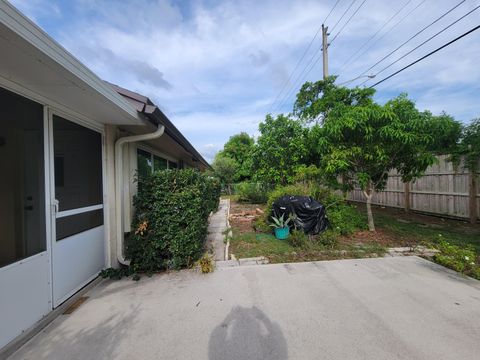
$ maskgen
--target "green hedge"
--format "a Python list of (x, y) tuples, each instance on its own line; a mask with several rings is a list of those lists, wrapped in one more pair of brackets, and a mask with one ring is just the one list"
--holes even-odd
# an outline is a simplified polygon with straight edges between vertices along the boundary
[(134, 200), (135, 213), (132, 225), (133, 230), (126, 242), (126, 250), (127, 256), (131, 261), (132, 271), (149, 272), (172, 268), (179, 268), (192, 265), (202, 254), (207, 232), (209, 213), (218, 209), (220, 193), (220, 184), (214, 179), (193, 169), (185, 170), (168, 170), (158, 171), (146, 177), (139, 177), (138, 182), (139, 191)]

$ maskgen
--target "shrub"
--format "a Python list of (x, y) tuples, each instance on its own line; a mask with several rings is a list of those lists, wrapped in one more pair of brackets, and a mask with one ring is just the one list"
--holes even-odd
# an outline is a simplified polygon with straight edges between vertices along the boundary
[(466, 275), (471, 276), (480, 280), (480, 264), (477, 263), (476, 258), (477, 256), (474, 249), (470, 247), (462, 247), (455, 245), (453, 245), (444, 240), (440, 235), (437, 247), (440, 252), (434, 256), (434, 261), (444, 266)]
[(337, 232), (333, 231), (329, 229), (320, 235), (318, 239), (318, 243), (326, 247), (332, 248), (336, 246), (338, 242), (337, 241)]
[(326, 207), (326, 213), (330, 223), (330, 227), (335, 233), (345, 235), (351, 234), (358, 229), (366, 229), (367, 225), (365, 217), (353, 206), (347, 204), (343, 197), (337, 194), (329, 188), (323, 186), (303, 183), (299, 183), (285, 186), (279, 186), (269, 194), (265, 215), (265, 221), (269, 222), (269, 219), (274, 201), (283, 196), (288, 195), (310, 196)]
[(218, 181), (193, 169), (184, 170), (167, 170), (155, 172), (151, 175), (138, 179), (139, 191), (134, 200), (135, 212), (132, 226), (135, 230), (126, 241), (126, 248), (127, 256), (131, 261), (131, 266), (134, 271), (152, 272), (168, 268), (179, 268), (192, 265), (202, 252), (207, 230), (209, 213), (218, 208), (220, 189)]
[(257, 204), (266, 203), (270, 189), (270, 186), (260, 182), (243, 182), (235, 185), (235, 194), (238, 195), (238, 200), (241, 202), (247, 202)]
[(309, 238), (303, 231), (295, 229), (290, 233), (290, 235), (287, 239), (288, 243), (292, 246), (294, 247), (303, 248), (307, 247), (309, 243)]
[(131, 270), (131, 268), (127, 267), (121, 267), (117, 269), (115, 268), (109, 268), (101, 270), (99, 274), (102, 278), (109, 278), (113, 280), (119, 280), (124, 277), (129, 277), (127, 276), (135, 275)]
[(368, 229), (366, 220), (364, 214), (360, 213), (356, 208), (356, 206), (347, 204), (344, 202), (334, 204), (329, 208), (327, 210), (327, 215), (330, 222), (330, 227), (335, 233), (343, 235), (348, 235), (352, 233), (357, 230), (364, 230)]
[(257, 217), (253, 222), (253, 227), (256, 232), (267, 233), (272, 233), (273, 230), (265, 220), (265, 218), (263, 217)]

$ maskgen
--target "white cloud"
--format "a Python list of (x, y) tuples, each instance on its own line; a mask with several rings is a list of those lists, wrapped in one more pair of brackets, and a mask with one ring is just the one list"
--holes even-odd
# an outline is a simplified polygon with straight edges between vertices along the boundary
[(209, 163), (212, 163), (217, 152), (223, 148), (223, 144), (213, 144), (209, 143), (211, 144), (206, 144), (199, 148), (198, 149)]
[[(232, 134), (242, 131), (255, 135), (259, 124), (315, 32), (335, 1), (248, 0), (240, 1), (207, 0), (184, 2), (165, 0), (129, 0), (121, 1), (80, 0), (65, 3), (43, 0), (14, 0), (15, 4), (32, 17), (68, 49), (104, 79), (149, 96), (164, 109), (178, 127), (206, 157), (210, 158)], [(480, 81), (480, 69), (475, 62), (480, 58), (480, 30), (378, 86), (377, 97), (381, 102), (406, 90), (421, 106), (436, 112), (444, 110), (464, 121), (479, 114), (477, 102)], [(330, 74), (336, 74), (346, 59), (404, 4), (375, 0), (368, 0), (358, 14), (329, 48)], [(339, 82), (354, 78), (400, 44), (454, 5), (450, 0), (428, 1), (361, 57), (343, 71)], [(460, 22), (440, 36), (378, 76), (375, 80), (380, 79), (455, 37), (477, 24), (479, 11)], [(377, 71), (477, 5), (479, 0), (466, 2), (370, 72)], [(321, 78), (321, 62), (304, 78), (311, 81)], [(300, 71), (321, 45), (318, 37), (301, 65)], [(330, 29), (343, 11), (341, 5), (329, 18)], [(291, 111), (294, 91), (281, 110)], [(54, 21), (45, 9), (50, 9), (58, 21)], [(343, 26), (341, 21), (330, 38)], [(422, 0), (413, 0), (410, 9)]]
[(57, 4), (43, 0), (16, 0), (12, 2), (15, 6), (32, 20), (38, 23), (43, 17), (58, 18), (62, 16), (60, 8)]

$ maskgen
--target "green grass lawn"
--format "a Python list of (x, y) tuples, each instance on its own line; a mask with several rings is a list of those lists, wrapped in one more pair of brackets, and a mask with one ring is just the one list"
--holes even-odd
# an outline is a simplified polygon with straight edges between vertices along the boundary
[(234, 229), (233, 234), (233, 238), (230, 242), (231, 246), (231, 252), (234, 253), (237, 258), (244, 258), (262, 256), (268, 256), (273, 255), (277, 256), (285, 254), (294, 250), (288, 243), (287, 241), (283, 241), (277, 240), (272, 234), (254, 233), (255, 232), (247, 233), (236, 233)]
[(403, 215), (400, 211), (396, 211), (381, 209), (374, 209), (374, 215), (377, 228), (383, 230), (399, 239), (408, 239), (419, 244), (424, 243), (436, 243), (440, 237), (452, 244), (460, 246), (472, 246), (480, 255), (480, 225), (472, 225), (458, 220), (442, 219), (425, 215), (415, 214)]
[(355, 244), (357, 245), (346, 244), (324, 245), (318, 241), (314, 242), (308, 242), (305, 246), (299, 247), (294, 247), (286, 240), (277, 240), (274, 235), (262, 233), (237, 233), (234, 228), (233, 233), (233, 237), (230, 241), (230, 251), (238, 258), (245, 258), (263, 256), (267, 257), (271, 263), (293, 262), (323, 260), (372, 257), (382, 256), (386, 250), (384, 246), (377, 244)]

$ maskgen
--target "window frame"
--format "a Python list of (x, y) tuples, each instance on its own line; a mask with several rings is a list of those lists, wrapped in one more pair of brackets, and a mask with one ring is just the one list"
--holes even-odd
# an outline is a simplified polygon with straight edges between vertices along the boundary
[(170, 163), (174, 163), (177, 164), (177, 168), (178, 170), (178, 165), (180, 160), (174, 158), (151, 147), (142, 144), (138, 144), (135, 152), (137, 164), (136, 165), (136, 169), (138, 172), (138, 150), (141, 150), (150, 154), (150, 158), (152, 163), (152, 173), (155, 171), (154, 156), (161, 158), (162, 158), (167, 161), (167, 169), (169, 170), (173, 168), (174, 167), (170, 167)]
[[(51, 204), (57, 207), (55, 175), (54, 122), (55, 117), (65, 120), (94, 132), (100, 134), (101, 158), (101, 173), (102, 179), (101, 183), (102, 195), (100, 204), (94, 204), (82, 207), (66, 210), (54, 211), (50, 233), (52, 245), (61, 241), (77, 234), (77, 232), (66, 237), (58, 238), (57, 233), (57, 219), (73, 216), (95, 211), (102, 210), (102, 224), (79, 232), (80, 233), (102, 226), (104, 227), (104, 237), (107, 234), (108, 208), (105, 201), (108, 190), (106, 180), (106, 169), (105, 128), (85, 122), (76, 117), (51, 107), (47, 107), (48, 119), (48, 136), (49, 140), (48, 157), (50, 177), (50, 190)], [(108, 260), (108, 256), (105, 252), (105, 264)]]
[[(41, 108), (41, 120), (38, 129), (41, 135), (42, 141), (41, 148), (43, 153), (41, 159), (42, 164), (41, 164), (43, 176), (41, 176), (43, 183), (43, 194), (41, 187), (39, 190), (42, 199), (40, 203), (43, 209), (41, 214), (39, 220), (43, 225), (44, 245), (41, 250), (31, 254), (17, 257), (13, 260), (0, 265), (0, 272), (7, 271), (12, 268), (28, 262), (50, 253), (51, 244), (50, 233), (50, 223), (48, 199), (50, 195), (50, 187), (49, 183), (50, 179), (47, 172), (50, 165), (47, 160), (49, 151), (48, 128), (48, 106), (32, 97), (28, 96), (21, 92), (11, 88), (2, 83), (0, 78), (0, 89), (6, 92), (8, 96), (20, 97), (22, 101), (26, 100)], [(14, 219), (17, 215), (24, 216), (23, 211), (20, 211), (21, 214), (14, 213)]]

